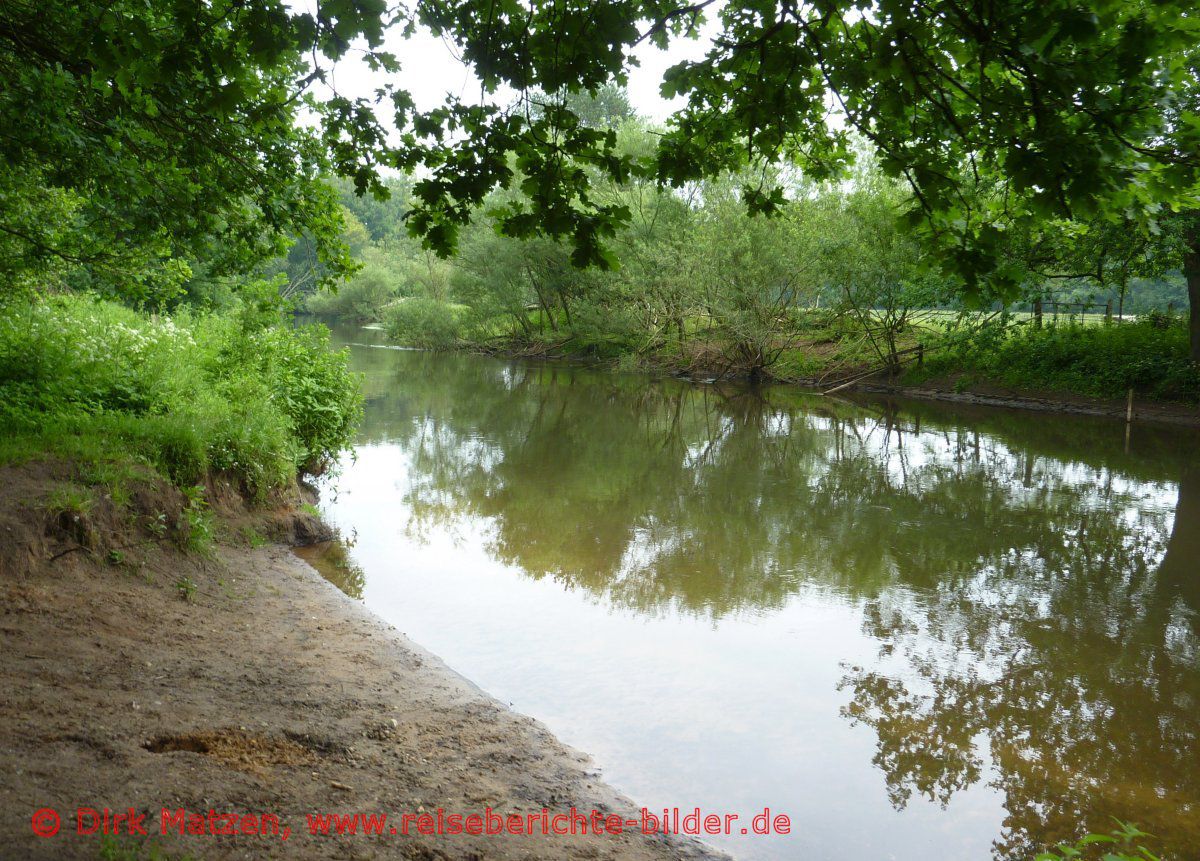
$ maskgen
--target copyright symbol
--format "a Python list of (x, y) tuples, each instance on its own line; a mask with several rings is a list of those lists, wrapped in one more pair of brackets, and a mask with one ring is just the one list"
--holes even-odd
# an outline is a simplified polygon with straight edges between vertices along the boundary
[(35, 835), (45, 838), (51, 837), (58, 833), (60, 826), (60, 816), (55, 810), (48, 808), (43, 808), (36, 811), (33, 815), (31, 821), (32, 830)]

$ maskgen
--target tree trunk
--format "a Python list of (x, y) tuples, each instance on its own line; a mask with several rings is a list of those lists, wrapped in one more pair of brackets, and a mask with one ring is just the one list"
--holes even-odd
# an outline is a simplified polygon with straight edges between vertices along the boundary
[(1188, 287), (1189, 303), (1190, 354), (1193, 362), (1200, 362), (1200, 248), (1192, 248), (1185, 257), (1186, 266), (1185, 273)]
[(1186, 245), (1183, 270), (1187, 282), (1189, 301), (1190, 356), (1194, 362), (1200, 362), (1200, 211), (1188, 214), (1189, 222), (1184, 233)]

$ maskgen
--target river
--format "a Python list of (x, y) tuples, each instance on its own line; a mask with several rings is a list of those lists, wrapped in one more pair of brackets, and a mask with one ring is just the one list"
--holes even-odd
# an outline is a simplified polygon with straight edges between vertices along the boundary
[(705, 838), (743, 859), (1022, 859), (1083, 825), (1107, 832), (1114, 816), (1140, 824), (1164, 859), (1200, 858), (1200, 434), (1135, 424), (1129, 442), (1119, 421), (890, 401), (826, 398), (783, 387), (748, 390), (556, 365), (388, 348), (378, 331), (335, 326), (334, 344), (350, 346), (353, 367), (365, 374), (366, 414), (354, 454), (324, 486), (321, 509), (344, 537), (317, 560), (340, 586), (498, 699), (546, 724), (561, 740), (593, 755), (606, 780), (646, 808), (740, 814), (739, 827), (766, 808), (791, 820), (788, 835), (730, 834)]

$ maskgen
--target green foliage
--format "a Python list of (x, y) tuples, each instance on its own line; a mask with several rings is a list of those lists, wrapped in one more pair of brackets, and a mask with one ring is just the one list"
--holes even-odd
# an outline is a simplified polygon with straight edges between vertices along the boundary
[(320, 326), (308, 326), (296, 329), (272, 327), (261, 330), (254, 337), (238, 342), (238, 349), (251, 352), (256, 358), (256, 370), (264, 378), (270, 399), (286, 418), (288, 432), (295, 445), (295, 462), (301, 471), (319, 475), (350, 444), (360, 409), (360, 398), (356, 381), (347, 368), (346, 355), (329, 350), (328, 330)]
[(120, 489), (130, 474), (122, 464), (131, 457), (153, 466), (182, 488), (197, 486), (210, 471), (226, 472), (254, 496), (290, 482), (297, 470), (320, 471), (348, 444), (359, 407), (358, 385), (347, 369), (344, 355), (329, 352), (324, 327), (292, 330), (266, 324), (263, 310), (244, 304), (236, 315), (180, 313), (173, 317), (145, 315), (117, 305), (84, 297), (57, 297), (49, 300), (18, 300), (0, 307), (0, 425), (4, 430), (0, 459), (29, 459), (49, 451), (80, 462), (98, 482)]
[(339, 241), (345, 246), (350, 257), (333, 266), (324, 258), (319, 242), (307, 227), (288, 249), (285, 256), (275, 261), (267, 270), (274, 272), (285, 281), (279, 292), (283, 298), (297, 303), (337, 288), (340, 279), (351, 277), (361, 268), (360, 258), (368, 247), (370, 239), (366, 229), (348, 209), (340, 208), (341, 223)]
[(396, 297), (400, 289), (400, 281), (395, 271), (376, 253), (370, 256), (366, 265), (335, 291), (331, 290), (310, 294), (305, 303), (306, 310), (317, 315), (337, 317), (364, 322), (375, 319), (378, 310)]
[[(632, 113), (619, 87), (634, 62), (633, 47), (699, 34), (709, 5), (618, 0), (572, 5), (536, 0), (519, 14), (479, 0), (430, 0), (410, 8), (328, 0), (315, 13), (283, 2), (39, 2), (13, 0), (0, 7), (2, 166), (0, 170), (0, 287), (10, 290), (56, 285), (110, 291), (152, 308), (202, 294), (282, 253), (290, 237), (300, 237), (286, 267), (297, 294), (354, 270), (348, 251), (363, 239), (395, 239), (401, 219), (426, 247), (446, 256), (458, 246), (479, 207), (490, 202), (493, 226), (509, 238), (550, 238), (572, 265), (614, 270), (626, 229), (638, 221), (637, 200), (610, 193), (612, 184), (654, 182), (686, 192), (701, 178), (739, 176), (738, 202), (752, 213), (778, 213), (804, 190), (761, 181), (746, 170), (791, 163), (813, 182), (841, 181), (849, 164), (866, 153), (912, 191), (903, 207), (942, 267), (975, 299), (1017, 298), (1025, 265), (1012, 257), (1012, 236), (1038, 236), (1046, 220), (1149, 235), (1200, 204), (1195, 44), (1200, 26), (1186, 3), (1055, 0), (1033, 4), (886, 3), (834, 0), (820, 4), (757, 2), (715, 6), (706, 55), (667, 70), (662, 90), (687, 102), (649, 146), (629, 148), (616, 127)], [(482, 82), (480, 104), (456, 97), (423, 112), (391, 78), (401, 64), (380, 46), (391, 26), (411, 34), (419, 24), (454, 43)], [(352, 99), (314, 86), (354, 44), (379, 79), (374, 99)], [(349, 189), (409, 199), (369, 214), (346, 196)], [(421, 174), (418, 181), (380, 179), (383, 165)], [(518, 93), (518, 105), (501, 107), (489, 96), (507, 87)], [(336, 190), (318, 181), (322, 173), (344, 177)], [(298, 123), (304, 110), (318, 123)]]
[(458, 310), (449, 304), (427, 297), (414, 297), (400, 300), (385, 309), (384, 320), (389, 336), (397, 341), (415, 346), (433, 349), (449, 349), (457, 344), (460, 332)]
[(191, 603), (199, 586), (187, 576), (183, 576), (176, 581), (175, 587), (182, 600)]
[(1093, 859), (1100, 861), (1159, 861), (1158, 856), (1139, 843), (1140, 839), (1151, 835), (1141, 831), (1135, 825), (1117, 820), (1118, 827), (1108, 834), (1089, 834), (1072, 844), (1061, 844), (1051, 850), (1037, 854), (1035, 861), (1067, 861)]
[(182, 513), (182, 524), (181, 533), (184, 548), (192, 552), (208, 555), (212, 552), (214, 533), (213, 517), (205, 499), (203, 484), (183, 488), (185, 503)]
[[(690, 6), (621, 0), (564, 9), (557, 3), (535, 1), (523, 15), (498, 16), (488, 3), (436, 0), (420, 5), (420, 19), (436, 33), (453, 39), (490, 93), (505, 85), (525, 94), (532, 111), (510, 111), (458, 101), (412, 117), (414, 134), (397, 152), (403, 164), (426, 164), (432, 175), (417, 182), (411, 224), (434, 249), (451, 250), (472, 209), (496, 188), (520, 187), (522, 199), (505, 208), (496, 223), (507, 235), (527, 237), (534, 232), (571, 242), (574, 260), (607, 267), (606, 245), (633, 213), (597, 192), (598, 176), (621, 181), (640, 172), (677, 187), (757, 163), (791, 160), (815, 180), (837, 180), (855, 155), (851, 131), (867, 138), (886, 172), (912, 187), (911, 214), (943, 252), (940, 259), (970, 286), (984, 279), (1009, 290), (1018, 286), (1004, 258), (1005, 228), (1048, 217), (1152, 220), (1162, 207), (1195, 207), (1200, 129), (1193, 102), (1197, 22), (1183, 3), (1132, 4), (1119, 0), (1060, 0), (1026, 5), (966, 6), (944, 0), (922, 3), (724, 4), (713, 16), (714, 39), (704, 57), (668, 69), (662, 91), (687, 99), (649, 159), (632, 159), (587, 121), (585, 94), (597, 94), (633, 66), (632, 47), (648, 38), (657, 44), (700, 32), (707, 2)], [(749, 182), (740, 195), (751, 211), (774, 212), (787, 197), (785, 189)], [(568, 94), (544, 105), (540, 92)]]
[[(225, 0), (208, 3), (136, 2), (89, 3), (15, 0), (0, 5), (0, 63), (6, 85), (0, 95), (0, 285), (0, 291), (47, 284), (47, 276), (154, 305), (171, 298), (190, 275), (190, 261), (201, 260), (209, 274), (245, 273), (284, 250), (289, 233), (311, 236), (320, 262), (333, 274), (350, 269), (336, 197), (316, 179), (329, 168), (354, 176), (359, 189), (387, 193), (370, 168), (383, 140), (372, 117), (341, 97), (320, 100), (302, 93), (325, 74), (319, 63), (343, 55), (351, 39), (366, 37), (366, 57), (378, 68), (396, 69), (394, 58), (376, 49), (382, 36), (383, 5), (370, 11), (348, 3), (323, 3), (320, 15), (293, 10), (276, 0), (251, 5)], [(305, 106), (322, 120), (318, 129), (297, 121)]]
[(1127, 323), (1096, 326), (1048, 325), (1039, 330), (1029, 322), (1006, 332), (992, 327), (948, 353), (928, 361), (923, 376), (962, 371), (995, 380), (1016, 388), (1070, 391), (1098, 398), (1122, 398), (1131, 387), (1139, 397), (1194, 402), (1200, 401), (1200, 369), (1190, 360), (1187, 328), (1180, 319), (1158, 316)]
[(99, 844), (99, 861), (194, 861), (194, 856), (189, 854), (183, 855), (169, 852), (153, 841), (138, 841), (131, 838), (120, 838), (109, 835), (101, 836)]

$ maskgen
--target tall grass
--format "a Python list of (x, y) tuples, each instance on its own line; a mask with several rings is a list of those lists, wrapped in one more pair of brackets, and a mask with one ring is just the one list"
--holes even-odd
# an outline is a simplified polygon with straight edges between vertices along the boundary
[(180, 313), (173, 317), (148, 315), (83, 295), (17, 299), (0, 309), (0, 463), (50, 453), (92, 464), (124, 458), (142, 461), (185, 488), (213, 471), (237, 480), (253, 497), (290, 482), (298, 471), (320, 472), (347, 446), (361, 405), (357, 382), (348, 371), (345, 356), (328, 350), (326, 330), (317, 326), (293, 331), (273, 324), (249, 307), (222, 314)]

